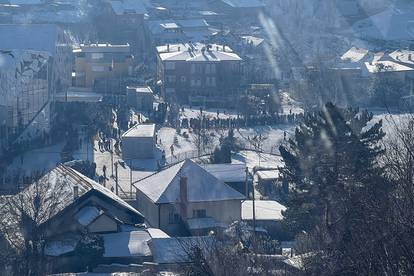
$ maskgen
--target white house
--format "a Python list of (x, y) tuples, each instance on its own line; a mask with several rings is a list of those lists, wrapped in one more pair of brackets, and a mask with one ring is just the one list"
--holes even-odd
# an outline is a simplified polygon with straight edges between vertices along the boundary
[(218, 179), (192, 160), (187, 160), (148, 177), (136, 183), (138, 210), (143, 213), (146, 218), (147, 223), (152, 227), (159, 228), (172, 235), (177, 234), (202, 234), (212, 229), (222, 228), (226, 227), (231, 223), (241, 219), (241, 201), (246, 197)]

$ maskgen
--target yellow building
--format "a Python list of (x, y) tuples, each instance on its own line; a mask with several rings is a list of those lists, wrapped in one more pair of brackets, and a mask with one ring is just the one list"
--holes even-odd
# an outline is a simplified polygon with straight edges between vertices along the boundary
[(87, 45), (81, 44), (80, 47), (73, 50), (75, 58), (74, 86), (85, 87), (93, 87), (97, 80), (108, 79), (106, 80), (120, 79), (128, 76), (132, 74), (133, 58), (135, 58), (131, 54), (129, 44), (122, 45), (100, 44), (93, 44)]

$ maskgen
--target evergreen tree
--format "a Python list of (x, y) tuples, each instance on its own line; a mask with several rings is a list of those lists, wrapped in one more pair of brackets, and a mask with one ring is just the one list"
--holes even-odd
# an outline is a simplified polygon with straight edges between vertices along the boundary
[(287, 144), (280, 147), (280, 151), (285, 163), (282, 173), (285, 181), (291, 184), (292, 190), (287, 201), (288, 209), (285, 214), (287, 228), (293, 235), (303, 231), (311, 231), (317, 228), (323, 229), (332, 241), (338, 238), (338, 232), (349, 213), (349, 204), (353, 199), (353, 193), (368, 182), (375, 175), (380, 174), (376, 159), (383, 150), (377, 145), (384, 135), (381, 129), (381, 120), (365, 130), (366, 123), (372, 119), (372, 115), (355, 109), (340, 109), (328, 102), (320, 112), (311, 113), (306, 115), (302, 123), (296, 130), (294, 140), (290, 139)]

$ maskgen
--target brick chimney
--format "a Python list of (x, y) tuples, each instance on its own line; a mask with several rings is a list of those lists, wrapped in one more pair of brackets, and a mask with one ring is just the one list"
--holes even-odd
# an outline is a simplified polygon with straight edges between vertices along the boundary
[(180, 216), (185, 220), (187, 217), (187, 212), (188, 194), (188, 190), (187, 177), (180, 176)]
[(180, 179), (180, 200), (182, 203), (186, 203), (188, 200), (188, 190), (187, 177), (181, 176)]
[(73, 192), (74, 200), (76, 200), (79, 196), (79, 188), (77, 185), (73, 187)]

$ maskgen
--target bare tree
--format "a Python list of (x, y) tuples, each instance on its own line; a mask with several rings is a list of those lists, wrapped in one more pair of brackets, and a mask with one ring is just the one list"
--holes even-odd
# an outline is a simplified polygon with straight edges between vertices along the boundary
[(45, 260), (45, 248), (47, 237), (43, 224), (59, 212), (73, 194), (67, 192), (68, 186), (64, 180), (53, 180), (45, 176), (18, 194), (13, 196), (3, 197), (0, 209), (0, 234), (4, 243), (1, 252), (8, 257), (5, 265), (12, 266), (16, 275), (43, 275), (47, 272)]

